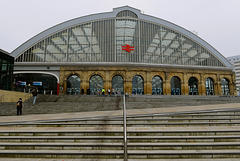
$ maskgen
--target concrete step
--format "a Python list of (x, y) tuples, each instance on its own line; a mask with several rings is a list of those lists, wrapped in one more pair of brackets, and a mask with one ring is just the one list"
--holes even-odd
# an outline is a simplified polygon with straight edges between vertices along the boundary
[[(123, 143), (4, 143), (0, 142), (0, 149), (5, 150), (123, 150)], [(240, 142), (229, 142), (213, 143), (215, 142), (209, 143), (145, 143), (141, 142), (143, 143), (128, 143), (128, 150), (205, 150), (209, 149), (213, 150), (236, 149), (240, 149)]]
[[(71, 143), (75, 142), (88, 143), (94, 142), (95, 143), (107, 143), (111, 142), (113, 143), (118, 142), (122, 142), (123, 140), (123, 136), (0, 136), (0, 142), (19, 142), (23, 143), (25, 142), (29, 143), (32, 142), (58, 142)], [(128, 136), (127, 138), (129, 143), (140, 142), (149, 142), (153, 143), (164, 142), (240, 142), (240, 135), (219, 136), (213, 135), (215, 136)]]
[(190, 142), (184, 143), (154, 143), (156, 142), (151, 143), (147, 143), (141, 142), (143, 143), (128, 143), (127, 146), (128, 146), (128, 150), (208, 150), (206, 149), (215, 150), (213, 149), (218, 150), (236, 149), (240, 149), (240, 142), (226, 142), (216, 143), (212, 142), (208, 143), (209, 142), (201, 143), (194, 143)]
[[(51, 159), (29, 158), (0, 158), (0, 161), (123, 161), (123, 159), (63, 159)], [(128, 161), (189, 161), (189, 159), (128, 159)], [(221, 159), (223, 158), (214, 159), (210, 158), (204, 159), (195, 159), (194, 157), (194, 161), (225, 161), (239, 161), (239, 158), (236, 159), (232, 158), (227, 158)], [(191, 160), (193, 160), (192, 158)]]
[(54, 142), (48, 143), (4, 143), (0, 142), (0, 149), (4, 150), (123, 150), (123, 144), (121, 143), (52, 143)]
[(123, 150), (0, 150), (0, 156), (1, 158), (5, 157), (10, 158), (56, 158), (63, 159), (61, 158), (82, 159), (122, 159), (123, 157)]
[[(21, 158), (52, 158), (50, 157), (59, 158), (65, 158), (78, 159), (76, 158), (85, 159), (83, 158), (90, 159), (122, 159), (123, 157), (123, 151), (121, 150), (85, 150), (0, 150), (0, 156), (1, 158), (6, 157), (12, 158), (16, 157)], [(219, 158), (240, 158), (240, 151), (238, 150), (173, 150), (128, 150), (128, 158), (131, 159), (170, 159), (172, 158), (177, 159), (175, 158), (183, 159), (192, 158), (190, 159), (196, 158), (198, 159), (203, 158), (201, 159), (212, 158), (216, 159)]]
[[(63, 158), (59, 159), (46, 159), (42, 158), (44, 159), (40, 158), (0, 158), (0, 161), (123, 161), (123, 159), (67, 159)], [(219, 160), (222, 161), (230, 161), (230, 160)], [(236, 160), (232, 160), (231, 161), (235, 161)], [(130, 159), (129, 161), (131, 161)]]
[(200, 142), (206, 142), (210, 143), (215, 142), (240, 142), (240, 136), (238, 135), (231, 135), (227, 136), (225, 135), (219, 136), (213, 135), (208, 135), (206, 136), (129, 136), (127, 137), (128, 143), (137, 142), (137, 143), (144, 142), (156, 143), (160, 142), (162, 143), (166, 142), (169, 143), (188, 142), (192, 143), (191, 142), (195, 143)]
[(20, 143), (29, 142), (27, 143), (34, 142), (55, 142), (74, 143), (74, 142), (89, 143), (93, 142), (94, 143), (113, 143), (120, 142), (120, 144), (123, 140), (123, 136), (0, 136), (0, 142), (22, 142)]
[[(185, 120), (184, 122), (170, 121), (170, 120), (167, 122), (155, 121), (142, 121), (138, 120), (140, 121), (135, 121), (127, 122), (127, 126), (130, 127), (142, 127), (146, 126), (153, 127), (158, 126), (156, 127), (175, 126), (219, 126), (239, 126), (240, 124), (240, 120), (231, 121), (207, 122), (201, 122), (205, 120), (201, 120), (200, 122), (192, 122)], [(123, 125), (123, 123), (107, 123), (109, 122), (103, 123), (92, 122), (90, 123), (26, 123), (18, 125), (12, 125), (10, 126), (19, 127), (96, 127), (96, 126), (104, 128), (105, 126), (110, 127), (122, 127)], [(1, 126), (7, 126), (7, 124), (3, 125)]]
[(173, 159), (171, 158), (177, 159), (175, 158), (182, 159), (190, 159), (194, 160), (195, 158), (200, 159), (200, 158), (204, 159), (211, 158), (209, 159), (216, 158), (240, 158), (240, 151), (238, 150), (128, 150), (128, 158), (131, 159)]

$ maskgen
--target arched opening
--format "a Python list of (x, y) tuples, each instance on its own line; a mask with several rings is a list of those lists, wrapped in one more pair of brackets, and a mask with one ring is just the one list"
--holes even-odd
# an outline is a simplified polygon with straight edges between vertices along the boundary
[(67, 82), (67, 89), (66, 94), (69, 95), (79, 95), (80, 93), (81, 88), (80, 87), (81, 82), (79, 77), (76, 75), (72, 75), (68, 77)]
[(171, 95), (181, 95), (181, 81), (179, 77), (175, 76), (173, 78), (172, 76), (171, 83)]
[(227, 78), (223, 78), (221, 81), (222, 95), (229, 95), (230, 93), (229, 84), (229, 80)]
[(143, 78), (139, 75), (135, 75), (132, 80), (132, 94), (135, 95), (143, 95), (144, 93), (144, 83)]
[(163, 95), (163, 82), (160, 76), (154, 76), (152, 79), (152, 95)]
[(99, 75), (93, 75), (90, 79), (89, 83), (90, 91), (89, 90), (90, 94), (95, 95), (100, 95), (103, 88), (103, 78)]
[(206, 80), (205, 85), (206, 83), (206, 95), (214, 95), (214, 80), (212, 78), (208, 77)]
[(14, 75), (14, 90), (24, 92), (31, 92), (32, 89), (36, 87), (38, 91), (39, 94), (57, 94), (57, 91), (58, 81), (56, 77), (50, 74), (42, 73), (17, 73), (15, 74)]
[(198, 95), (198, 79), (196, 77), (193, 77), (189, 78), (188, 84), (189, 88), (189, 95)]
[(122, 76), (118, 75), (117, 75), (113, 77), (112, 80), (112, 90), (113, 92), (113, 88), (115, 93), (124, 94), (124, 81)]

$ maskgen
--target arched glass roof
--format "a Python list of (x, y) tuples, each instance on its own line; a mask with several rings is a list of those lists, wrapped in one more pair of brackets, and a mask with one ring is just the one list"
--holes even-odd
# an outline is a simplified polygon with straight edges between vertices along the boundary
[[(15, 57), (15, 62), (90, 62), (110, 62), (139, 63), (162, 64), (187, 65), (196, 66), (232, 67), (231, 65), (222, 55), (206, 42), (190, 32), (176, 25), (158, 18), (152, 17), (147, 15), (141, 14), (139, 10), (126, 6), (125, 7), (115, 8), (111, 13), (104, 13), (82, 17), (65, 22), (42, 32), (26, 42), (11, 53), (11, 55)], [(129, 51), (123, 50), (126, 44), (133, 48)]]

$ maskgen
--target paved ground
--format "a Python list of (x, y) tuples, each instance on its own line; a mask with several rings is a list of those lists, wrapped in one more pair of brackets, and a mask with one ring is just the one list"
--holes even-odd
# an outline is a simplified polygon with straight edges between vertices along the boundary
[[(46, 120), (52, 120), (73, 119), (81, 118), (98, 117), (102, 117), (121, 116), (123, 113), (122, 109), (117, 111), (104, 111), (84, 112), (65, 113), (53, 114), (36, 114), (32, 115), (12, 116), (0, 116), (0, 123), (9, 122), (18, 122)], [(202, 110), (200, 111), (209, 110), (213, 110), (230, 109), (235, 108), (240, 109), (240, 103), (233, 103), (229, 104), (218, 104), (212, 105), (192, 106), (188, 106), (172, 107), (162, 108), (164, 107), (159, 108), (155, 108), (137, 109), (131, 109), (127, 110), (127, 115), (142, 115), (146, 114), (163, 113), (182, 112), (191, 111), (195, 111)]]

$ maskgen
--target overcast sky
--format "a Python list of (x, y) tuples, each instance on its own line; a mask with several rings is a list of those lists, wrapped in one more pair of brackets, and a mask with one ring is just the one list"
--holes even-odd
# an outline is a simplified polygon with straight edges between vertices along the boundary
[(222, 54), (227, 57), (229, 56), (240, 55), (240, 0), (0, 0), (0, 48), (8, 52), (11, 52), (24, 42), (41, 32), (53, 26), (68, 20), (86, 15), (104, 12), (111, 12), (114, 8), (127, 5), (139, 9), (145, 14), (161, 18), (176, 24), (190, 31), (196, 31), (199, 37), (205, 40)]

